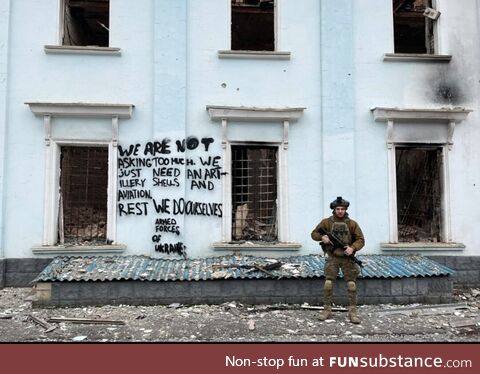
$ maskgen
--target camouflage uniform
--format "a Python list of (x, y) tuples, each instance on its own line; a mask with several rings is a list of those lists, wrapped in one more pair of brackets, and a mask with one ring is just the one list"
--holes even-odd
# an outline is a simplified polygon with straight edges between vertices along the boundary
[[(326, 280), (324, 286), (324, 312), (320, 317), (321, 321), (330, 318), (331, 314), (334, 284), (341, 268), (345, 279), (347, 283), (347, 291), (349, 303), (349, 317), (352, 323), (360, 323), (357, 313), (356, 305), (357, 303), (357, 293), (356, 280), (359, 274), (359, 267), (349, 257), (345, 255), (343, 247), (334, 249), (332, 245), (320, 243), (326, 256), (326, 262), (324, 272)], [(344, 243), (353, 248), (355, 252), (359, 251), (364, 245), (364, 236), (358, 224), (353, 220), (349, 218), (346, 212), (344, 217), (340, 219), (334, 215), (321, 221), (312, 232), (311, 236), (313, 240), (321, 241), (322, 236), (319, 232), (320, 227), (328, 232), (332, 233)]]

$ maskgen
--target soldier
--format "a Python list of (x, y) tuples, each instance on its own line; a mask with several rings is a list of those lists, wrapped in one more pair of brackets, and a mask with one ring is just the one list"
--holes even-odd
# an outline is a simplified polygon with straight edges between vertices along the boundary
[[(351, 204), (340, 196), (330, 204), (333, 214), (331, 217), (323, 219), (312, 232), (311, 236), (313, 240), (319, 241), (326, 257), (326, 262), (324, 271), (326, 280), (324, 286), (324, 310), (318, 318), (323, 321), (332, 317), (332, 302), (334, 283), (341, 268), (347, 284), (347, 289), (349, 304), (349, 310), (348, 315), (351, 322), (357, 324), (361, 322), (358, 316), (356, 307), (357, 301), (357, 291), (356, 280), (359, 274), (359, 269), (350, 256), (361, 249), (365, 245), (364, 237), (359, 225), (354, 220), (350, 219), (346, 211)], [(323, 235), (319, 232), (320, 228), (332, 234), (346, 245), (344, 248), (335, 248), (327, 235)]]

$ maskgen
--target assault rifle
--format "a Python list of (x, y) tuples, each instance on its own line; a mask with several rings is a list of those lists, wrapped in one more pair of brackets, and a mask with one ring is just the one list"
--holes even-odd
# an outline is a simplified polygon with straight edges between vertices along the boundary
[[(327, 231), (322, 228), (321, 227), (318, 231), (323, 237), (323, 235), (327, 235), (331, 242), (334, 248), (335, 249), (339, 248), (343, 249), (348, 246), (340, 240), (336, 235)], [(363, 267), (363, 262), (356, 258), (354, 254), (352, 252), (352, 254), (348, 256), (353, 262), (357, 264), (361, 267)]]

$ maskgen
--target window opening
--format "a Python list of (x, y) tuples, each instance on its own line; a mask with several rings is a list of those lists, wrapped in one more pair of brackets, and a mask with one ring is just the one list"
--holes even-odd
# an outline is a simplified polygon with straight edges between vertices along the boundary
[(74, 46), (94, 46), (109, 47), (109, 0), (89, 0), (85, 1), (69, 0), (64, 0), (64, 13), (63, 17), (64, 23), (63, 37), (62, 44)]
[(231, 0), (232, 7), (231, 18), (231, 50), (275, 51), (274, 12), (275, 0)]
[(235, 241), (244, 240), (266, 242), (276, 242), (278, 237), (277, 230), (277, 147), (251, 146), (232, 146), (232, 236)]
[(396, 147), (396, 170), (397, 192), (398, 236), (398, 242), (442, 242), (441, 234), (442, 210), (442, 185), (441, 181), (442, 169), (442, 148), (430, 148)]
[(107, 240), (107, 205), (108, 171), (108, 148), (100, 147), (88, 147), (62, 146), (61, 151), (61, 158), (60, 162), (61, 172), (60, 178), (59, 233), (58, 239), (61, 244), (65, 243), (75, 245), (87, 244), (91, 245), (98, 244), (104, 244)]
[(434, 23), (440, 13), (432, 9), (432, 0), (393, 0), (394, 36), (395, 53), (435, 54), (434, 47)]

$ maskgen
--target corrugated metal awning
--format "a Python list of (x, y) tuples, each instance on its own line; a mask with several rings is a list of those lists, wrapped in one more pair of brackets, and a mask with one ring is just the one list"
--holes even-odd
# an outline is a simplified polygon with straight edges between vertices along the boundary
[[(57, 257), (45, 268), (33, 282), (138, 280), (145, 281), (192, 281), (222, 279), (292, 278), (318, 278), (324, 276), (324, 257), (319, 255), (311, 255), (280, 258), (267, 258), (251, 256), (230, 255), (230, 256), (204, 258), (198, 259), (162, 259), (143, 256), (87, 257)], [(361, 278), (393, 278), (447, 276), (453, 273), (452, 269), (439, 264), (428, 258), (419, 256), (401, 256), (367, 255), (358, 257), (365, 265), (362, 271)], [(264, 272), (254, 266), (264, 267), (278, 261), (282, 263), (281, 267)]]

